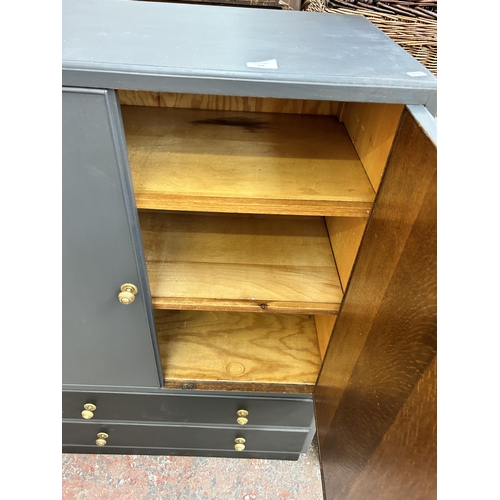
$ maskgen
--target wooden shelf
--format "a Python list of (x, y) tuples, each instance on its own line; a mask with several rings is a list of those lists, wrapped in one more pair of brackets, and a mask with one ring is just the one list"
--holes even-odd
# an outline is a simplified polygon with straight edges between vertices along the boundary
[(137, 204), (138, 208), (148, 209), (271, 214), (367, 216), (374, 201), (374, 191), (344, 126), (333, 116), (300, 115), (161, 108), (134, 106), (121, 106)]
[(291, 315), (204, 311), (158, 311), (154, 312), (166, 387), (183, 387), (187, 384), (199, 389), (223, 389), (244, 390), (287, 391), (312, 392), (319, 372), (321, 362), (313, 317), (305, 315)]
[(139, 215), (153, 304), (156, 309), (175, 309), (334, 314), (338, 311), (343, 295), (324, 220), (320, 217), (279, 216), (159, 212), (155, 211), (140, 211)]

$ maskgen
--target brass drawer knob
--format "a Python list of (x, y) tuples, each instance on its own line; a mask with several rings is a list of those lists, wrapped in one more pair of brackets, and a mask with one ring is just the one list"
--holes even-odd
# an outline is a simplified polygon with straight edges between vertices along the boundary
[(121, 291), (118, 295), (118, 298), (121, 304), (127, 305), (133, 303), (135, 299), (135, 296), (138, 292), (138, 288), (134, 285), (129, 283), (125, 283), (120, 287)]
[(105, 446), (107, 443), (106, 439), (109, 437), (107, 433), (101, 432), (97, 434), (98, 439), (96, 441), (96, 445), (99, 446)]
[(236, 451), (242, 451), (245, 449), (245, 445), (244, 444), (246, 440), (243, 438), (236, 438), (235, 440), (235, 444), (236, 443), (234, 447)]
[(241, 425), (245, 425), (248, 423), (248, 419), (246, 417), (248, 416), (249, 412), (246, 410), (238, 410), (237, 413), (238, 417), (237, 419), (237, 423)]
[(94, 404), (88, 403), (84, 405), (84, 409), (81, 414), (84, 419), (89, 419), (93, 418), (94, 414), (93, 412), (96, 410), (96, 406)]

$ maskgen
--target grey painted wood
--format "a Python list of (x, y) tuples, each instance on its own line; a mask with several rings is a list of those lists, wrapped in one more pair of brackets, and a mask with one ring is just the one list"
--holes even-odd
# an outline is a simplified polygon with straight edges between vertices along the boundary
[[(431, 102), (436, 93), (437, 80), (427, 69), (362, 16), (335, 15), (322, 13), (179, 4), (125, 0), (63, 0), (63, 85), (197, 93), (416, 104)], [(277, 69), (248, 67), (247, 63), (273, 60), (277, 60)]]
[(261, 452), (300, 453), (305, 440), (308, 436), (308, 431), (303, 429), (267, 429), (233, 428), (218, 426), (195, 426), (187, 424), (171, 425), (162, 425), (150, 423), (94, 422), (64, 421), (62, 425), (62, 436), (64, 445), (94, 446), (96, 454), (101, 448), (94, 444), (99, 432), (104, 432), (108, 434), (107, 445), (118, 447), (167, 448), (190, 449), (194, 451), (211, 450), (226, 450), (234, 454), (235, 439), (241, 437), (246, 440), (245, 444), (246, 448), (237, 455), (242, 457), (249, 452)]
[[(83, 384), (89, 387), (97, 386), (160, 387), (161, 373), (149, 295), (149, 291), (135, 206), (131, 189), (125, 145), (118, 102), (115, 91), (63, 89), (62, 106), (62, 164), (62, 241), (62, 380), (64, 385)], [(120, 304), (117, 297), (121, 285), (127, 282), (133, 283), (140, 289), (135, 302), (129, 305)]]
[(309, 431), (307, 436), (304, 441), (302, 448), (301, 453), (307, 453), (316, 434), (316, 425), (315, 416), (313, 416), (309, 427)]
[(253, 452), (247, 450), (243, 456), (238, 451), (222, 450), (205, 450), (193, 449), (171, 448), (154, 448), (132, 447), (115, 447), (107, 445), (99, 448), (95, 446), (62, 445), (62, 453), (81, 454), (95, 454), (136, 455), (184, 456), (209, 457), (219, 457), (245, 459), (255, 459), (286, 460), (295, 461), (299, 459), (300, 453)]
[(97, 407), (93, 418), (101, 420), (160, 422), (166, 423), (183, 422), (206, 424), (233, 425), (239, 427), (236, 421), (238, 410), (244, 409), (249, 412), (247, 425), (273, 427), (299, 427), (310, 428), (314, 415), (312, 396), (302, 399), (291, 399), (282, 394), (271, 398), (265, 398), (250, 394), (218, 396), (210, 394), (201, 395), (190, 393), (165, 394), (165, 391), (160, 391), (156, 394), (135, 393), (131, 394), (100, 392), (86, 392), (64, 391), (62, 401), (63, 419), (81, 419), (81, 413), (85, 403), (93, 403)]

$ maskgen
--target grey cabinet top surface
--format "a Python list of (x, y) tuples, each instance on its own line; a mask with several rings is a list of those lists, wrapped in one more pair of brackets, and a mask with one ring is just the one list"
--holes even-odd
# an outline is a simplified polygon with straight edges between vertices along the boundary
[(177, 92), (380, 102), (396, 102), (406, 104), (424, 104), (436, 98), (437, 79), (427, 69), (362, 16), (223, 6), (182, 4), (128, 0), (63, 0), (63, 85)]

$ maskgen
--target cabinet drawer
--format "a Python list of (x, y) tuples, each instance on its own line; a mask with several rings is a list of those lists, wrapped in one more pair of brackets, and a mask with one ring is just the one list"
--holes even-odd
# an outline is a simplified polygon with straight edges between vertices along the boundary
[(82, 412), (86, 403), (91, 403), (96, 406), (92, 418), (100, 421), (105, 420), (174, 423), (233, 425), (240, 427), (237, 422), (237, 410), (247, 410), (248, 426), (285, 427), (300, 427), (309, 428), (313, 420), (314, 412), (312, 399), (302, 398), (298, 399), (288, 398), (258, 397), (246, 394), (231, 395), (226, 396), (205, 394), (174, 394), (161, 391), (155, 394), (63, 391), (63, 419), (83, 419)]
[[(140, 424), (117, 422), (68, 422), (63, 422), (62, 432), (63, 446), (75, 446), (92, 447), (98, 453), (108, 447), (116, 448), (127, 447), (146, 449), (183, 450), (204, 451), (214, 450), (235, 452), (235, 440), (243, 438), (245, 449), (241, 451), (236, 452), (238, 456), (246, 453), (265, 452), (300, 453), (308, 434), (307, 430), (299, 429), (258, 429), (226, 427), (182, 425), (163, 425), (154, 423)], [(98, 433), (104, 432), (108, 435), (105, 446), (97, 446)]]

